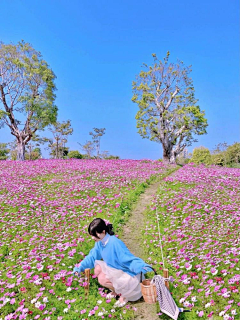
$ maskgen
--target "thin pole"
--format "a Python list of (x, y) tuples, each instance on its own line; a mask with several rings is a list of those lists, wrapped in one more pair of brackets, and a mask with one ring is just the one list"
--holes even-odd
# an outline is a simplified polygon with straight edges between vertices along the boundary
[(157, 212), (157, 208), (156, 210), (156, 214), (158, 225), (159, 236), (160, 244), (162, 259), (163, 265), (163, 269), (165, 269), (164, 260), (163, 254), (162, 243), (161, 235), (160, 230), (159, 221), (159, 217)]
[(159, 236), (160, 244), (162, 258), (163, 266), (163, 276), (165, 279), (165, 284), (168, 289), (169, 289), (169, 284), (168, 279), (169, 281), (169, 274), (168, 269), (165, 269), (164, 260), (163, 254), (162, 243), (160, 228), (159, 223), (159, 216), (157, 212), (157, 207), (156, 209), (156, 214), (158, 225)]

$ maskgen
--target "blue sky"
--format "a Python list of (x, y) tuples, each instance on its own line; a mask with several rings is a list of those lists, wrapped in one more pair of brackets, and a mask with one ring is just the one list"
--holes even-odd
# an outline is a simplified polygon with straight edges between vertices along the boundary
[[(156, 53), (161, 60), (169, 50), (172, 63), (179, 59), (184, 61), (185, 65), (192, 65), (192, 74), (196, 97), (202, 110), (205, 110), (209, 125), (207, 135), (198, 136), (198, 142), (193, 144), (189, 151), (198, 146), (205, 146), (212, 150), (217, 143), (225, 141), (230, 144), (240, 140), (239, 79), (239, 5), (238, 0), (224, 1), (209, 0), (197, 1), (185, 0), (181, 1), (143, 0), (88, 1), (36, 0), (1, 0), (1, 20), (0, 39), (5, 43), (16, 43), (21, 40), (31, 43), (36, 50), (40, 51), (56, 75), (57, 96), (56, 103), (59, 109), (58, 121), (70, 119), (74, 130), (73, 134), (69, 139), (68, 146), (73, 150), (79, 149), (78, 142), (83, 143), (90, 138), (89, 133), (93, 127), (106, 128), (106, 134), (102, 137), (101, 150), (107, 150), (112, 154), (123, 158), (139, 159), (144, 158), (157, 159), (162, 156), (162, 145), (141, 138), (137, 132), (135, 116), (137, 111), (137, 105), (132, 103), (132, 82), (140, 71), (142, 63), (152, 64), (152, 53)], [(7, 142), (13, 140), (7, 128), (0, 130), (0, 142)], [(48, 156), (45, 150), (43, 155)]]

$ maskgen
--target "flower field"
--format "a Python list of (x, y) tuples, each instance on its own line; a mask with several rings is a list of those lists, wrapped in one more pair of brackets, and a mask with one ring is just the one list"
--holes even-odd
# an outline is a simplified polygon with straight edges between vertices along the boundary
[[(203, 166), (195, 167), (189, 164), (166, 178), (160, 189), (158, 194), (153, 201), (147, 215), (145, 231), (143, 235), (148, 257), (147, 261), (153, 264), (160, 274), (162, 274), (163, 263), (162, 263), (157, 219), (159, 222), (164, 254), (164, 264), (169, 270), (169, 275), (173, 276), (174, 280), (169, 286), (177, 305), (192, 310), (192, 312), (181, 314), (179, 319), (240, 319), (240, 264), (239, 260), (240, 252), (240, 169), (212, 167), (207, 168)], [(160, 319), (168, 319), (164, 314)]]
[[(96, 279), (92, 279), (88, 298), (84, 295), (85, 279), (72, 276), (72, 269), (89, 251), (95, 243), (90, 238), (87, 231), (88, 224), (95, 217), (101, 217), (110, 221), (119, 231), (127, 216), (132, 204), (154, 176), (163, 174), (167, 170), (160, 161), (108, 160), (38, 160), (24, 162), (0, 161), (0, 228), (1, 232), (0, 245), (0, 319), (8, 320), (13, 319), (65, 319), (104, 319), (108, 318), (125, 319), (132, 319), (134, 311), (132, 307), (128, 305), (120, 310), (113, 308), (114, 301), (105, 301), (103, 288), (98, 288)], [(233, 247), (229, 251), (229, 256), (237, 252)], [(235, 270), (235, 262), (231, 260), (232, 270)]]

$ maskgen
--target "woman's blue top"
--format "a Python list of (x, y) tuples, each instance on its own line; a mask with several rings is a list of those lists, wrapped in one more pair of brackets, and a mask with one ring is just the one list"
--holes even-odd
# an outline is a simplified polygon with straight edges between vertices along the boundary
[(79, 272), (77, 273), (83, 272), (86, 268), (90, 268), (90, 269), (94, 268), (95, 260), (99, 260), (103, 259), (104, 262), (110, 267), (121, 270), (127, 273), (132, 276), (134, 276), (142, 272), (145, 273), (152, 270), (148, 267), (151, 267), (142, 260), (142, 259), (137, 257), (133, 255), (122, 241), (115, 236), (111, 236), (108, 234), (100, 241), (96, 242), (94, 247), (84, 259), (81, 263), (79, 267), (75, 267), (72, 273)]

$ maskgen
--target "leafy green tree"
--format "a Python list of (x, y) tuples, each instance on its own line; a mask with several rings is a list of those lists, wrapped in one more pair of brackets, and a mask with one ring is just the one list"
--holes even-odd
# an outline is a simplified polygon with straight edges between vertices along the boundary
[(0, 143), (0, 160), (6, 160), (8, 157), (8, 155), (10, 151), (7, 147), (7, 143)]
[(213, 151), (211, 156), (212, 160), (212, 163), (216, 165), (223, 166), (227, 166), (229, 163), (229, 156), (227, 153), (227, 148), (229, 147), (227, 143), (225, 142), (221, 143), (218, 143)]
[(198, 164), (205, 163), (203, 164), (210, 165), (212, 163), (211, 158), (210, 150), (207, 148), (200, 146), (202, 147), (195, 148), (193, 151), (193, 155), (190, 161), (195, 163)]
[(226, 150), (227, 155), (228, 159), (228, 164), (231, 165), (235, 163), (236, 164), (240, 163), (240, 143), (238, 142), (236, 142), (232, 145), (228, 146), (228, 148)]
[(43, 60), (41, 53), (36, 51), (30, 44), (23, 41), (16, 45), (12, 44), (6, 44), (0, 43), (0, 108), (2, 103), (3, 109), (0, 109), (0, 127), (5, 125), (9, 127), (11, 134), (15, 136), (17, 141), (17, 160), (25, 160), (25, 146), (30, 141), (37, 130), (41, 130), (48, 125), (55, 122), (57, 117), (57, 108), (54, 104), (55, 96), (54, 92), (56, 88), (54, 83), (55, 77), (54, 73), (49, 67), (46, 61)]
[(169, 51), (163, 61), (160, 61), (155, 54), (153, 54), (154, 62), (153, 66), (143, 65), (144, 70), (141, 71), (132, 85), (133, 91), (132, 101), (138, 105), (139, 109), (136, 115), (138, 133), (143, 137), (162, 144), (163, 150), (163, 162), (176, 163), (176, 156), (180, 154), (186, 147), (197, 141), (193, 135), (201, 135), (206, 133), (207, 122), (204, 111), (201, 111), (196, 99), (192, 80), (189, 76), (191, 69), (190, 67), (185, 67), (182, 61), (175, 63), (169, 63)]
[(223, 153), (217, 153), (219, 154), (215, 153), (217, 154), (211, 154), (211, 160), (212, 164), (220, 166), (226, 166), (226, 165)]
[(79, 154), (81, 153), (77, 150), (71, 150), (73, 151), (69, 151), (68, 156), (68, 158), (82, 159), (83, 158), (82, 154)]
[(95, 144), (97, 153), (97, 158), (101, 157), (100, 156), (100, 141), (101, 137), (105, 134), (105, 130), (107, 129), (104, 128), (93, 128), (93, 132), (88, 133), (92, 136), (93, 143)]

